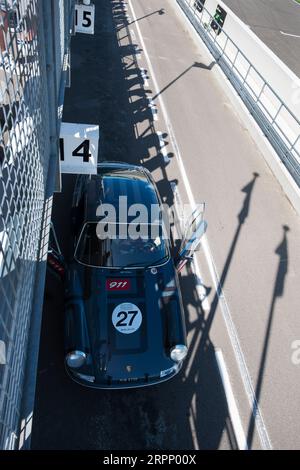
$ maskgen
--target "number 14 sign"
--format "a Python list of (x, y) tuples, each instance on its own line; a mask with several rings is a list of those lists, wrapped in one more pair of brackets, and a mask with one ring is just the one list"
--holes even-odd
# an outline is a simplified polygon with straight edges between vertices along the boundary
[(60, 133), (60, 159), (61, 173), (80, 174), (97, 174), (98, 143), (99, 141), (99, 126), (95, 125), (66, 123), (62, 123)]

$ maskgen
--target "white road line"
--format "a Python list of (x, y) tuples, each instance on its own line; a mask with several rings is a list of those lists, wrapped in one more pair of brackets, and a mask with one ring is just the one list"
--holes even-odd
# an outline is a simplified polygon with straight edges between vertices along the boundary
[[(214, 274), (213, 280), (219, 300), (219, 303), (236, 359), (252, 413), (254, 417), (261, 444), (264, 449), (272, 449), (272, 447), (255, 394), (250, 376), (237, 334), (225, 296), (221, 287), (213, 259), (211, 254), (206, 236), (204, 236), (202, 244), (207, 262), (210, 267), (215, 269), (210, 269), (211, 274)], [(183, 162), (181, 155), (162, 97), (159, 93), (160, 89), (157, 82), (155, 75), (143, 38), (131, 0), (127, 0), (129, 5), (134, 19), (136, 28), (148, 66), (149, 73), (152, 78), (153, 84), (157, 94), (161, 109), (175, 153), (182, 176), (183, 181), (191, 206), (196, 207), (195, 201)], [(182, 14), (187, 21), (180, 7), (178, 6), (179, 10)]]
[(300, 38), (300, 35), (293, 34), (289, 33), (286, 33), (282, 31), (280, 31), (281, 34), (285, 36), (295, 37), (296, 38)]
[(216, 349), (215, 354), (223, 386), (225, 392), (228, 409), (228, 411), (233, 428), (239, 451), (240, 450), (248, 450), (248, 447), (246, 437), (243, 428), (236, 401), (234, 396), (227, 369), (221, 349)]

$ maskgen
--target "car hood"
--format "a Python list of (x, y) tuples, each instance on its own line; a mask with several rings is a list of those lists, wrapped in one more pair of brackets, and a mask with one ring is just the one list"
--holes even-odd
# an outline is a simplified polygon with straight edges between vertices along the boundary
[(71, 276), (73, 285), (68, 288), (76, 292), (77, 302), (81, 303), (81, 314), (85, 317), (78, 327), (85, 330), (86, 343), (88, 340), (89, 360), (84, 372), (95, 375), (95, 382), (127, 382), (141, 380), (150, 380), (158, 377), (161, 373), (172, 368), (174, 363), (169, 356), (170, 348), (176, 344), (185, 342), (185, 329), (177, 276), (171, 260), (163, 266), (157, 268), (125, 270), (117, 273), (116, 270), (92, 268), (76, 264), (71, 267)]

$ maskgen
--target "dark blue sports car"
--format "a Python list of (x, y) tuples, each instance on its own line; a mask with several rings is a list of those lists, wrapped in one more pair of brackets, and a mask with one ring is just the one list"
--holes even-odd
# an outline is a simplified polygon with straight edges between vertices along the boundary
[(173, 248), (166, 226), (163, 207), (155, 184), (150, 174), (145, 168), (122, 163), (103, 163), (98, 165), (98, 175), (79, 175), (75, 187), (71, 214), (73, 254), (69, 260), (64, 260), (58, 247), (56, 236), (53, 230), (47, 264), (64, 279), (65, 287), (65, 366), (70, 377), (82, 385), (98, 388), (124, 388), (145, 386), (158, 383), (173, 377), (180, 369), (187, 352), (185, 323), (177, 271), (192, 257), (207, 224), (198, 216), (192, 217), (177, 255), (172, 257)]

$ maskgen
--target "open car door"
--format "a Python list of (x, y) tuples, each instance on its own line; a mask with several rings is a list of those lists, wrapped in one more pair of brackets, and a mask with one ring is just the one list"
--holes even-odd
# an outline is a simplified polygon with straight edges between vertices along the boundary
[(189, 218), (186, 223), (185, 229), (184, 236), (179, 249), (178, 255), (175, 259), (175, 263), (177, 271), (181, 271), (184, 266), (188, 261), (193, 259), (193, 256), (195, 252), (199, 247), (202, 237), (206, 231), (207, 227), (207, 222), (203, 219), (204, 213), (204, 205), (195, 209)]

